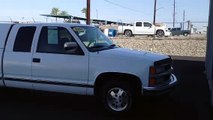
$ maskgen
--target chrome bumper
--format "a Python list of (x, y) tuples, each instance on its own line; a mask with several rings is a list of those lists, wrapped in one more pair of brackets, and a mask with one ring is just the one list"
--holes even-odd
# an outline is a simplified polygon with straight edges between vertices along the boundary
[(152, 87), (143, 87), (143, 90), (146, 92), (161, 92), (162, 90), (162, 92), (170, 89), (176, 86), (178, 81), (177, 80), (176, 76), (173, 74), (172, 74), (170, 78), (170, 81), (169, 82), (162, 85), (160, 85)]

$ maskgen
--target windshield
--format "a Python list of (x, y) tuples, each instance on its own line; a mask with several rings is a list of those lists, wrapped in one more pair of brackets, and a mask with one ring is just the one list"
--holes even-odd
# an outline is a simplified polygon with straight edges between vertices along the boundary
[(88, 50), (93, 52), (96, 51), (111, 49), (116, 48), (116, 45), (108, 38), (98, 29), (94, 27), (88, 26), (80, 26), (76, 27), (72, 27), (73, 30), (80, 39), (84, 44), (87, 48)]

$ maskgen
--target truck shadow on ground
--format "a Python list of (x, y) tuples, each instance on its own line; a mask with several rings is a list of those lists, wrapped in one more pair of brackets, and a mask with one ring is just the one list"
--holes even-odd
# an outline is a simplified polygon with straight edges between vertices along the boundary
[(14, 89), (8, 89), (0, 88), (0, 113), (1, 119), (28, 119), (32, 120), (45, 119), (49, 119), (53, 120), (58, 119), (71, 119), (94, 120), (98, 119), (103, 120), (111, 120), (115, 119), (126, 120), (139, 119), (154, 120), (158, 119), (167, 120), (181, 120), (185, 119), (190, 120), (208, 120), (210, 116), (210, 93), (208, 87), (207, 81), (204, 72), (204, 61), (182, 60), (174, 60), (173, 66), (175, 70), (174, 72), (177, 76), (179, 83), (178, 87), (169, 94), (161, 96), (149, 97), (143, 97), (142, 100), (131, 113), (121, 116), (117, 116), (106, 113), (98, 103), (97, 105), (95, 98), (93, 97), (78, 96), (74, 95), (62, 94), (49, 93), (34, 91)]

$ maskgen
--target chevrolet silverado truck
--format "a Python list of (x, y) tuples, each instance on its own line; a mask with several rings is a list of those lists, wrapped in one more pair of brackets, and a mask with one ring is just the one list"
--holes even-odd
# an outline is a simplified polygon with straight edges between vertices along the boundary
[(145, 92), (161, 92), (172, 88), (176, 86), (177, 80), (174, 74), (172, 74), (172, 68), (171, 66), (172, 60), (169, 56), (143, 51), (134, 51), (127, 49), (118, 47), (110, 40), (98, 29), (92, 26), (76, 24), (66, 24), (62, 23), (58, 24), (42, 23), (37, 23), (35, 24), (0, 24), (0, 68), (1, 66), (0, 73), (1, 77), (0, 82), (0, 87), (10, 87), (45, 91), (54, 92), (96, 96), (106, 110), (113, 113), (124, 113), (131, 110), (137, 99), (145, 94)]
[(118, 34), (123, 34), (127, 37), (130, 37), (134, 35), (142, 35), (153, 36), (155, 35), (159, 37), (163, 37), (165, 36), (167, 37), (171, 35), (171, 32), (167, 29), (165, 25), (164, 26), (160, 25), (158, 25), (156, 26), (149, 22), (145, 21), (140, 21), (142, 22), (135, 22), (133, 26), (130, 25), (126, 26), (118, 26)]

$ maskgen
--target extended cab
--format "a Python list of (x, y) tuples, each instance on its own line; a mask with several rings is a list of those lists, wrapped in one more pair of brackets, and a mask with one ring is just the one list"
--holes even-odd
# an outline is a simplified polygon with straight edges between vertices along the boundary
[(128, 49), (120, 48), (114, 44), (98, 29), (92, 26), (73, 24), (54, 24), (42, 23), (40, 24), (0, 24), (0, 68), (1, 66), (0, 73), (1, 77), (0, 82), (0, 86), (5, 87), (11, 87), (29, 89), (47, 91), (86, 95), (96, 95), (108, 111), (115, 113), (122, 113), (130, 110), (138, 97), (144, 95), (144, 91), (153, 92), (159, 92), (167, 90), (175, 86), (177, 82), (176, 76), (172, 74), (172, 69), (171, 65), (172, 61), (169, 56), (143, 51), (132, 51)]
[(134, 35), (145, 35), (152, 36), (156, 35), (160, 37), (167, 36), (167, 37), (170, 36), (171, 32), (168, 30), (167, 29), (164, 24), (164, 26), (159, 25), (157, 26), (156, 26), (149, 22), (143, 21), (144, 22), (140, 21), (142, 22), (135, 22), (133, 26), (129, 25), (130, 26), (119, 26), (118, 28), (118, 32), (119, 34), (123, 34), (128, 37), (130, 37)]

